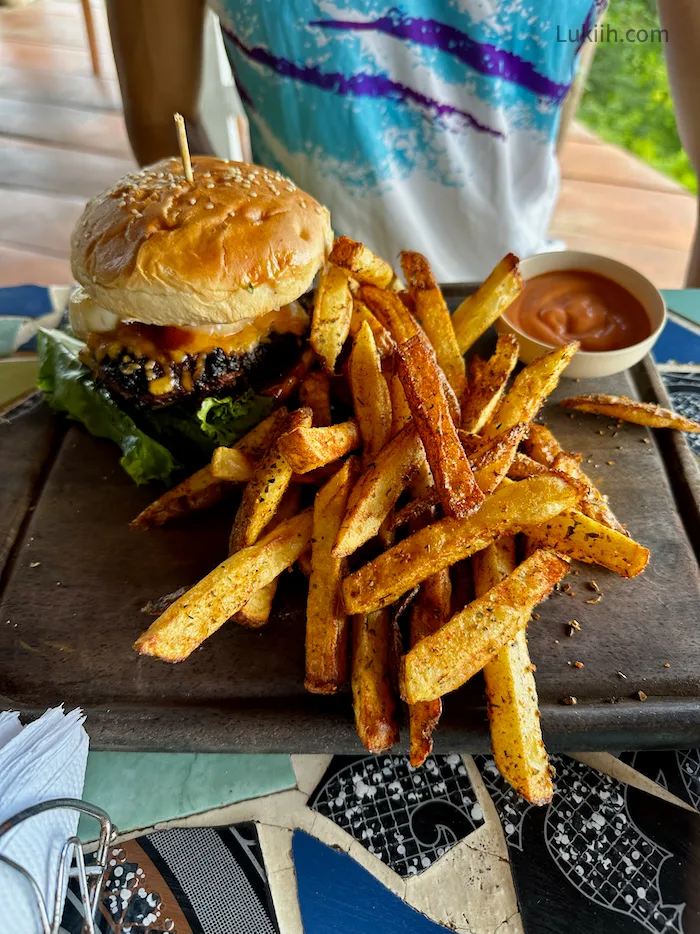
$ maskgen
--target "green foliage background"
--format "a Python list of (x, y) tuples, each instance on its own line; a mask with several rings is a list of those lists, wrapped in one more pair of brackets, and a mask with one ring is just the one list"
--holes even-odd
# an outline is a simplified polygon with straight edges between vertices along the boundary
[[(658, 39), (652, 42), (599, 42), (579, 112), (578, 119), (604, 139), (627, 149), (660, 171), (674, 178), (691, 191), (697, 192), (697, 180), (679, 139), (664, 59), (664, 42)], [(618, 36), (621, 40), (628, 29), (659, 29), (659, 21), (654, 0), (611, 0), (600, 36), (605, 40), (605, 24), (618, 30)]]

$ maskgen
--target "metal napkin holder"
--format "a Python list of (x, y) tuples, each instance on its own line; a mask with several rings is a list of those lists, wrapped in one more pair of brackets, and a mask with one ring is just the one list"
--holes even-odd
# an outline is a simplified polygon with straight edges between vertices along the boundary
[(78, 799), (61, 798), (45, 801), (27, 808), (0, 824), (0, 842), (5, 834), (27, 820), (41, 813), (55, 809), (73, 809), (100, 822), (100, 831), (98, 844), (90, 864), (86, 864), (81, 842), (77, 836), (68, 837), (62, 847), (56, 882), (56, 892), (51, 919), (39, 885), (27, 869), (0, 853), (0, 860), (20, 874), (31, 888), (41, 919), (41, 934), (58, 934), (64, 908), (62, 894), (66, 880), (77, 879), (84, 917), (83, 934), (96, 934), (95, 923), (104, 881), (107, 875), (109, 849), (116, 836), (116, 830), (109, 816), (104, 810)]

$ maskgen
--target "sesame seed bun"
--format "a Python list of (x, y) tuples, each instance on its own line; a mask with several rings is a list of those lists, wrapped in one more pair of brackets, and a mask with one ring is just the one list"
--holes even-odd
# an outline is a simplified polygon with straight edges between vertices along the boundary
[(97, 304), (124, 320), (159, 325), (192, 326), (233, 323), (263, 315), (302, 296), (308, 290), (331, 249), (332, 239), (329, 211), (279, 173), (254, 165), (199, 156), (192, 160), (194, 185), (187, 184), (180, 159), (167, 159), (120, 179), (112, 188), (89, 202), (72, 235), (72, 268), (74, 276)]

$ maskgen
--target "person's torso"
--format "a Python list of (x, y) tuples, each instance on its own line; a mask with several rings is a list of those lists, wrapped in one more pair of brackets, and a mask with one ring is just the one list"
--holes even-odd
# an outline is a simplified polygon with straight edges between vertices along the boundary
[(357, 237), (393, 261), (399, 248), (414, 248), (427, 254), (441, 279), (454, 280), (482, 277), (508, 249), (526, 256), (542, 247), (559, 182), (553, 148), (561, 107), (573, 77), (577, 52), (605, 0), (408, 0), (394, 5), (376, 0), (216, 0), (236, 83), (249, 116), (254, 159), (281, 171), (330, 207), (335, 231)]

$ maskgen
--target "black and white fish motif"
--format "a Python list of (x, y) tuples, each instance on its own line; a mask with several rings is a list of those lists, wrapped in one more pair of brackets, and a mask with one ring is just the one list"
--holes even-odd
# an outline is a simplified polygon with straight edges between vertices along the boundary
[[(689, 419), (700, 420), (700, 373), (692, 372), (673, 372), (667, 371), (662, 374), (663, 381), (672, 403), (672, 408)], [(687, 433), (685, 437), (694, 453), (700, 456), (700, 434), (693, 434)]]
[(416, 770), (405, 756), (335, 757), (328, 771), (309, 801), (309, 806), (343, 828), (378, 858), (403, 877), (419, 874), (427, 869), (446, 852), (484, 823), (483, 813), (460, 755), (429, 756), (424, 765)]

